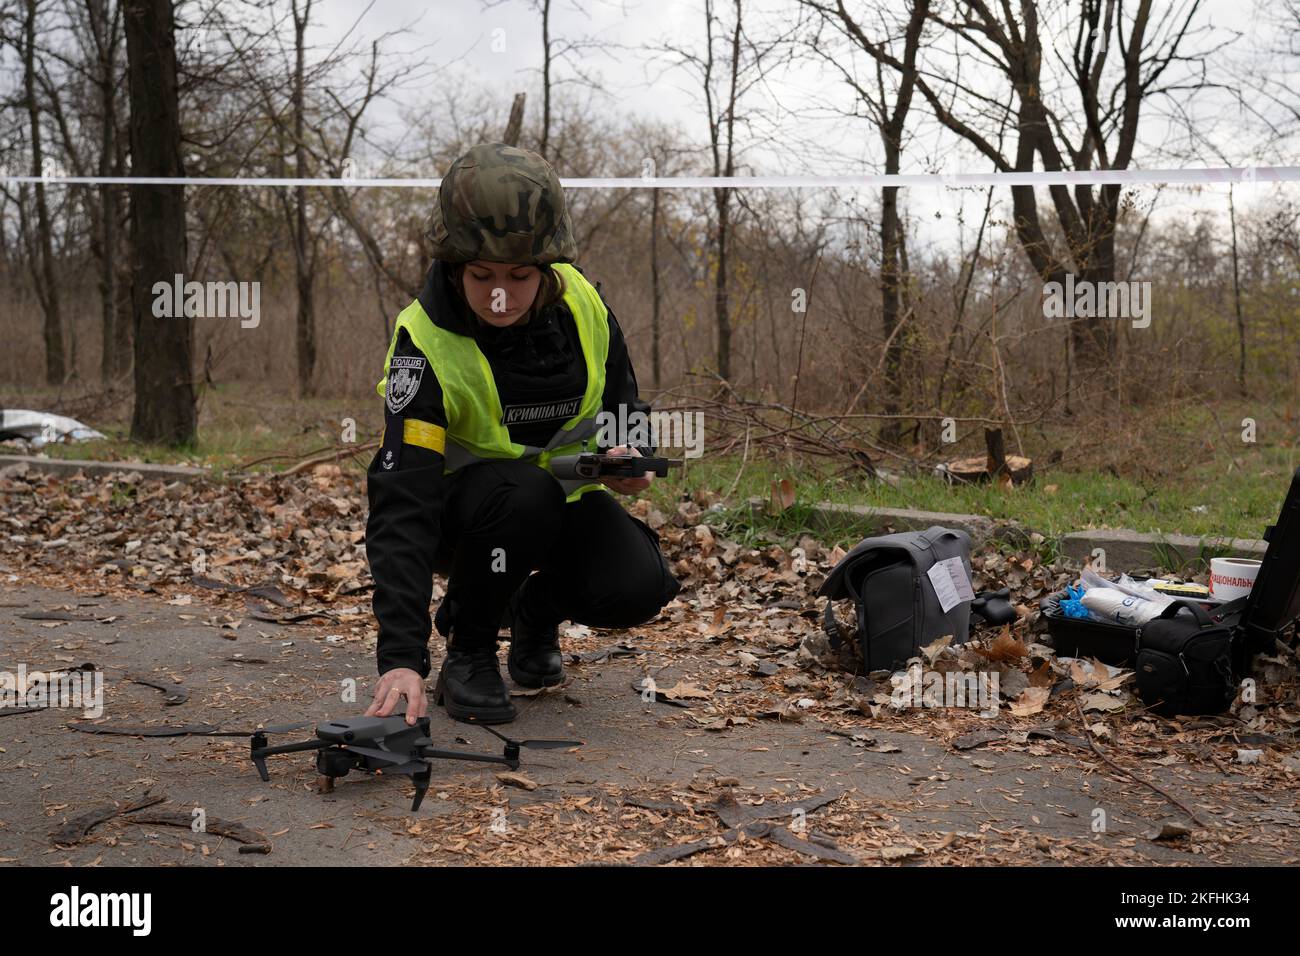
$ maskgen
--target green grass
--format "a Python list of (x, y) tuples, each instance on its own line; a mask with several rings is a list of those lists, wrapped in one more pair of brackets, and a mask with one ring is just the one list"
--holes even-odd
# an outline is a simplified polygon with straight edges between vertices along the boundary
[[(130, 438), (129, 409), (119, 413), (119, 421), (108, 423), (95, 422), (95, 427), (108, 436), (108, 440), (67, 445), (50, 445), (45, 450), (51, 457), (100, 461), (119, 460), (207, 467), (219, 478), (253, 460), (269, 456), (279, 456), (248, 470), (279, 471), (315, 451), (342, 446), (343, 419), (354, 418), (356, 443), (360, 444), (374, 437), (382, 424), (382, 411), (377, 402), (342, 399), (316, 399), (300, 402), (284, 398), (262, 398), (245, 387), (221, 385), (208, 389), (200, 407), (198, 440), (193, 445), (178, 447), (132, 442)], [(362, 456), (368, 464), (370, 455), (364, 452)]]
[[(972, 514), (1017, 521), (1048, 539), (1037, 547), (1048, 555), (1060, 534), (1092, 528), (1124, 528), (1153, 533), (1259, 538), (1275, 516), (1300, 458), (1292, 423), (1276, 408), (1255, 409), (1247, 402), (1181, 406), (1135, 415), (1120, 444), (1080, 425), (1080, 432), (1093, 438), (1090, 449), (1067, 433), (1024, 433), (1025, 451), (1036, 460), (1036, 482), (1008, 491), (988, 485), (951, 486), (929, 475), (901, 476), (892, 484), (845, 473), (841, 464), (822, 459), (794, 460), (765, 448), (752, 448), (743, 466), (740, 453), (690, 459), (651, 486), (648, 496), (662, 511), (673, 512), (678, 502), (703, 490), (708, 503), (729, 492), (722, 512), (710, 519), (750, 545), (794, 538), (810, 528), (810, 506), (822, 502)], [(280, 455), (253, 470), (279, 470), (318, 450), (340, 447), (344, 418), (355, 419), (357, 444), (378, 437), (383, 407), (373, 398), (294, 400), (242, 385), (210, 388), (202, 399), (198, 442), (185, 450), (129, 442), (129, 405), (80, 417), (111, 436), (108, 441), (48, 448), (55, 457), (185, 464), (211, 468), (218, 476), (263, 456)], [(779, 515), (752, 514), (746, 500), (754, 495), (768, 500), (772, 481), (785, 477), (795, 485), (796, 504)], [(852, 522), (830, 527), (819, 521), (818, 536), (823, 541), (855, 542), (861, 535)], [(1241, 443), (1239, 421), (1253, 411), (1259, 418), (1259, 443)], [(954, 448), (953, 457), (980, 453), (973, 435)], [(339, 465), (361, 474), (371, 456), (369, 451)], [(1053, 449), (1065, 448), (1064, 464), (1058, 469), (1044, 467)], [(29, 395), (22, 407), (45, 407)]]
[[(747, 462), (725, 516), (734, 525), (744, 525), (749, 519), (745, 499), (750, 496), (770, 497), (770, 481), (788, 477), (795, 485), (797, 505), (778, 516), (760, 515), (753, 518), (753, 531), (786, 538), (807, 525), (808, 506), (822, 502), (981, 515), (996, 519), (1015, 520), (1049, 538), (1090, 528), (1122, 528), (1153, 533), (1260, 538), (1266, 526), (1274, 521), (1295, 469), (1300, 465), (1300, 450), (1255, 446), (1243, 455), (1242, 464), (1212, 462), (1190, 468), (1182, 477), (1166, 482), (1117, 477), (1105, 472), (1048, 472), (1031, 484), (1006, 491), (991, 485), (952, 486), (931, 476), (901, 477), (896, 484), (834, 477), (814, 463)], [(727, 459), (700, 459), (652, 484), (653, 498), (662, 509), (702, 487), (719, 494), (731, 487), (741, 462), (737, 456)]]

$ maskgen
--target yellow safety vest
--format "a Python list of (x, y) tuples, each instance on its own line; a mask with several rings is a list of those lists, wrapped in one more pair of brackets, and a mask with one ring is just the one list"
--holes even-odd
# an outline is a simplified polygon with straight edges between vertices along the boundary
[[(596, 450), (598, 433), (596, 417), (602, 406), (609, 341), (607, 310), (595, 288), (570, 264), (558, 263), (550, 265), (565, 281), (564, 301), (575, 319), (587, 369), (586, 390), (578, 412), (563, 424), (544, 448), (511, 442), (490, 364), (472, 336), (462, 335), (435, 325), (417, 299), (399, 314), (384, 365), (384, 378), (376, 385), (379, 396), (385, 396), (389, 371), (400, 330), (405, 328), (441, 385), (448, 426), (445, 431), (430, 423), (407, 419), (404, 424), (404, 441), (432, 447), (444, 454), (444, 474), (480, 460), (506, 458), (533, 460), (548, 472), (551, 457)], [(556, 478), (566, 493), (566, 501), (575, 501), (587, 491), (606, 489), (600, 482)]]

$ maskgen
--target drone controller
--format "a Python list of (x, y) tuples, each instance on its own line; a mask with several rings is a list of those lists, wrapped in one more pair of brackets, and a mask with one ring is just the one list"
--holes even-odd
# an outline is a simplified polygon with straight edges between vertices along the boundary
[(680, 463), (666, 458), (626, 455), (617, 455), (595, 452), (586, 452), (577, 454), (550, 458), (550, 469), (557, 479), (596, 479), (604, 477), (620, 477), (635, 478), (640, 477), (646, 472), (652, 472), (658, 476), (667, 476), (669, 466)]

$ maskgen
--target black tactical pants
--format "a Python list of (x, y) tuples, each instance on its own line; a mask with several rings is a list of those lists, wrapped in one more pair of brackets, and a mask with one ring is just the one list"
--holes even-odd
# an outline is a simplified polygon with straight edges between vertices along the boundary
[(468, 642), (493, 641), (499, 628), (508, 625), (508, 602), (517, 589), (530, 621), (559, 623), (566, 621), (608, 628), (632, 627), (652, 619), (681, 589), (661, 551), (657, 532), (622, 508), (610, 491), (589, 491), (570, 504), (557, 481), (533, 463), (504, 459), (466, 465), (447, 476), (450, 483), (442, 512), (440, 545), (434, 560), (434, 569), (448, 576), (448, 592), (434, 622), (445, 637), (452, 623), (458, 639)]

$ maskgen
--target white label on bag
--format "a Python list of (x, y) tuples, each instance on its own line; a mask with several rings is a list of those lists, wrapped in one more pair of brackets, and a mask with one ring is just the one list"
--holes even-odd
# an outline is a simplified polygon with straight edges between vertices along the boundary
[(971, 582), (960, 557), (953, 557), (935, 563), (927, 573), (944, 614), (960, 603), (973, 600), (974, 594)]

